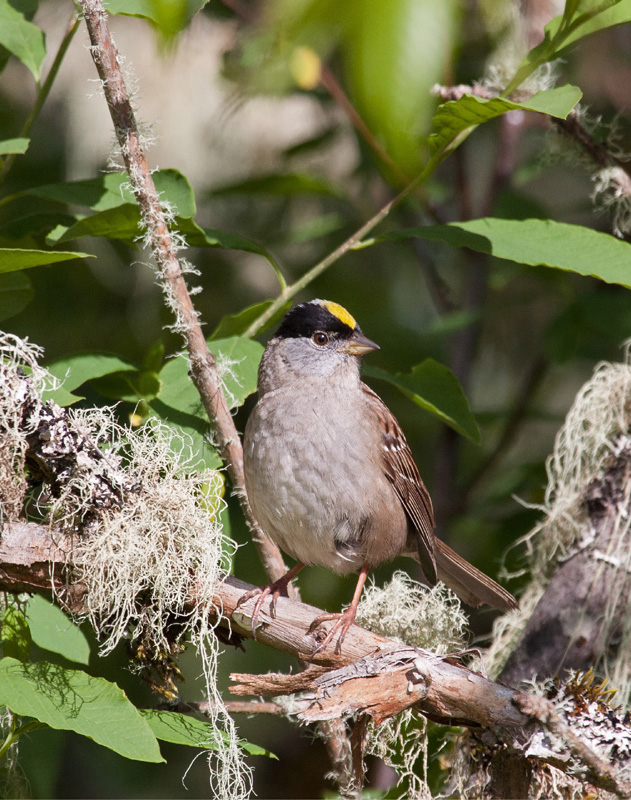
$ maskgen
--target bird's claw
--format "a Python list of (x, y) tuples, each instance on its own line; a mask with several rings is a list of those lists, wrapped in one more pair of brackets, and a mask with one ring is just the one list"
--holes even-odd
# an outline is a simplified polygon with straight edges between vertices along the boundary
[(336, 620), (323, 640), (317, 646), (313, 652), (311, 657), (312, 659), (327, 648), (339, 630), (339, 636), (335, 648), (335, 654), (341, 654), (341, 647), (347, 633), (353, 624), (355, 617), (355, 610), (350, 608), (345, 611), (340, 613), (326, 613), (315, 618), (309, 626), (308, 633), (312, 635), (322, 623), (331, 620)]
[(252, 614), (251, 623), (252, 636), (255, 641), (257, 639), (256, 632), (258, 625), (258, 619), (261, 609), (266, 597), (272, 595), (270, 603), (270, 616), (276, 619), (276, 610), (278, 597), (282, 595), (287, 596), (288, 591), (287, 588), (290, 578), (288, 579), (289, 573), (276, 581), (264, 587), (258, 587), (244, 593), (238, 600), (236, 604), (236, 608), (251, 599), (259, 595), (254, 607)]

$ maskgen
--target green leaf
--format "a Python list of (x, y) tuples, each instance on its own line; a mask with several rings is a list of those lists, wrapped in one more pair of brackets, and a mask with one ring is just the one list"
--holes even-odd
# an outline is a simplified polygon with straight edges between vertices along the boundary
[[(533, 64), (540, 60), (541, 55), (545, 54), (547, 60), (556, 59), (583, 38), (608, 28), (622, 25), (631, 22), (631, 0), (579, 0), (573, 13), (560, 15), (552, 19), (544, 28), (544, 41), (525, 56), (523, 64)], [(565, 24), (573, 17), (570, 24)]]
[[(209, 444), (210, 426), (198, 393), (189, 375), (188, 359), (182, 355), (168, 361), (159, 374), (161, 385), (159, 395), (148, 404), (154, 415), (191, 438), (193, 450), (202, 460), (207, 467), (216, 468), (222, 463), (217, 451)], [(223, 386), (229, 403), (233, 408), (242, 405), (246, 398), (256, 390), (258, 366), (263, 350), (259, 343), (243, 337), (236, 336), (208, 341), (209, 350), (217, 357)], [(184, 460), (190, 456), (185, 444), (181, 453)]]
[[(94, 179), (63, 183), (49, 184), (29, 189), (23, 194), (73, 205), (88, 207), (96, 211), (105, 211), (124, 205), (136, 203), (127, 173), (110, 173)], [(169, 202), (175, 214), (185, 218), (193, 217), (196, 212), (194, 193), (188, 179), (179, 171), (172, 169), (165, 169), (153, 173), (154, 183), (163, 200)]]
[(72, 730), (91, 739), (129, 759), (159, 763), (164, 762), (156, 739), (148, 725), (118, 686), (102, 678), (93, 677), (82, 671), (69, 669), (47, 662), (23, 664), (12, 658), (5, 658), (0, 661), (0, 704), (8, 706), (14, 713), (36, 719), (55, 729)]
[[(242, 335), (258, 317), (264, 313), (272, 304), (274, 300), (266, 300), (248, 307), (233, 315), (227, 315), (222, 318), (217, 327), (211, 335), (210, 340), (214, 340), (234, 336)], [(274, 324), (287, 310), (292, 303), (288, 302), (267, 322), (260, 332), (262, 332)]]
[(28, 148), (31, 139), (25, 138), (13, 138), (0, 141), (0, 155), (15, 154), (24, 154)]
[(86, 665), (89, 663), (90, 651), (89, 643), (82, 632), (62, 610), (41, 596), (35, 595), (28, 602), (26, 613), (31, 632), (32, 639), (35, 644), (44, 649), (61, 655), (70, 661)]
[(164, 354), (165, 348), (163, 342), (159, 340), (156, 342), (148, 349), (143, 358), (142, 365), (144, 369), (158, 374), (164, 365)]
[(354, 105), (373, 135), (403, 172), (411, 177), (420, 171), (423, 154), (422, 142), (429, 131), (436, 103), (430, 92), (432, 85), (446, 81), (453, 47), (457, 46), (459, 25), (458, 20), (460, 3), (454, 0), (347, 0), (344, 4), (344, 64), (346, 80)]
[[(256, 391), (258, 366), (263, 350), (261, 343), (242, 337), (234, 336), (229, 338), (209, 340), (208, 347), (217, 359), (223, 386), (230, 406), (234, 408), (242, 405), (246, 398)], [(182, 355), (167, 362), (160, 374), (162, 385), (158, 399), (171, 407), (188, 414), (200, 415), (202, 407), (198, 392), (189, 376), (188, 359)]]
[(29, 246), (36, 247), (37, 243), (33, 237), (43, 233), (47, 233), (59, 225), (69, 226), (75, 223), (75, 218), (65, 213), (47, 211), (28, 214), (7, 220), (0, 225), (0, 242), (14, 247), (20, 246), (27, 250)]
[(143, 236), (139, 211), (137, 205), (125, 204), (83, 218), (68, 228), (60, 225), (48, 235), (46, 242), (51, 245), (61, 244), (82, 237), (88, 236), (103, 237), (122, 240), (131, 244)]
[[(158, 739), (177, 744), (212, 750), (216, 750), (220, 745), (218, 737), (224, 742), (228, 739), (227, 734), (213, 726), (208, 722), (180, 713), (163, 710), (145, 709), (140, 712)], [(251, 755), (262, 755), (277, 759), (275, 755), (261, 747), (241, 740), (238, 745), (247, 753)]]
[(433, 119), (433, 131), (428, 140), (430, 155), (441, 160), (448, 154), (450, 146), (459, 134), (471, 127), (478, 125), (512, 110), (520, 109), (542, 113), (555, 117), (565, 119), (582, 96), (582, 92), (576, 87), (569, 84), (540, 92), (520, 104), (501, 97), (486, 99), (467, 94), (457, 100), (447, 102), (440, 105)]
[(11, 272), (13, 273), (0, 274), (0, 321), (7, 319), (18, 314), (29, 304), (33, 297), (34, 291), (29, 277), (21, 272)]
[(106, 398), (136, 403), (141, 400), (150, 400), (157, 396), (161, 387), (161, 383), (156, 373), (149, 371), (128, 370), (110, 373), (99, 378), (92, 379), (91, 383), (94, 389)]
[(415, 367), (407, 374), (399, 373), (395, 375), (379, 368), (365, 366), (364, 370), (367, 375), (384, 380), (395, 386), (420, 407), (434, 414), (459, 433), (477, 444), (481, 439), (476, 421), (471, 411), (466, 397), (455, 375), (445, 366), (430, 358)]
[(176, 438), (171, 442), (171, 449), (183, 461), (189, 461), (193, 457), (198, 458), (204, 467), (210, 469), (216, 469), (222, 466), (222, 460), (217, 450), (210, 443), (211, 433), (211, 426), (204, 414), (200, 400), (197, 414), (183, 412), (165, 403), (159, 399), (153, 399), (148, 403), (152, 416), (157, 418), (166, 424), (182, 437), (181, 441)]
[(202, 228), (193, 219), (183, 219), (177, 218), (177, 224), (178, 232), (185, 236), (188, 245), (196, 247), (213, 247), (230, 250), (238, 250), (263, 256), (271, 265), (277, 276), (282, 290), (287, 286), (278, 264), (269, 251), (254, 241), (238, 234), (210, 228)]
[(258, 368), (264, 349), (259, 342), (243, 337), (231, 337), (223, 339), (218, 339), (207, 342), (209, 349), (216, 356), (223, 387), (230, 407), (235, 408), (241, 406), (247, 397), (254, 393), (257, 389)]
[(20, 661), (28, 661), (30, 655), (31, 635), (26, 618), (14, 602), (9, 602), (0, 615), (0, 644), (3, 656), (14, 658)]
[(176, 169), (165, 169), (154, 173), (153, 176), (156, 189), (160, 195), (161, 201), (169, 203), (174, 216), (187, 219), (194, 217), (197, 211), (194, 192), (188, 179)]
[(14, 9), (7, 0), (0, 0), (0, 43), (23, 63), (31, 72), (37, 82), (40, 77), (40, 69), (46, 53), (44, 34), (38, 27), (26, 20), (23, 14)]
[(94, 256), (86, 253), (69, 251), (47, 251), (30, 249), (8, 248), (0, 248), (0, 273), (6, 273), (34, 267), (49, 264), (75, 259), (94, 258)]
[(46, 367), (52, 375), (63, 382), (61, 389), (43, 393), (43, 400), (50, 399), (62, 406), (68, 405), (81, 399), (79, 396), (68, 394), (88, 381), (113, 373), (125, 370), (135, 370), (136, 366), (130, 361), (111, 354), (103, 353), (83, 353), (69, 356), (54, 361)]
[(119, 14), (147, 19), (157, 26), (166, 37), (174, 36), (186, 27), (194, 15), (207, 4), (209, 0), (108, 0), (107, 7), (108, 14)]
[(131, 190), (127, 173), (109, 173), (94, 179), (62, 183), (48, 184), (29, 189), (23, 194), (79, 206), (85, 206), (97, 211), (102, 211), (135, 201)]
[(158, 397), (152, 400), (149, 405), (154, 415), (185, 435), (185, 440), (178, 450), (178, 443), (174, 441), (174, 449), (183, 460), (188, 460), (191, 454), (187, 438), (190, 437), (190, 446), (208, 468), (216, 468), (221, 466), (222, 462), (218, 452), (209, 442), (211, 431), (210, 424), (204, 410), (198, 393), (188, 373), (188, 359), (181, 355), (167, 361), (159, 374), (161, 387)]
[[(611, 27), (616, 27), (631, 22), (631, 0), (610, 0), (606, 3), (601, 0), (582, 0), (578, 3), (577, 13), (580, 24), (564, 39), (562, 48), (556, 51), (555, 58), (562, 54), (580, 39)], [(550, 28), (551, 36), (555, 36), (556, 18), (545, 27)]]
[(345, 197), (343, 191), (330, 183), (316, 176), (299, 173), (291, 173), (282, 175), (276, 174), (256, 177), (217, 188), (212, 192), (213, 196), (220, 196), (232, 194), (267, 194), (281, 196), (291, 196), (304, 194), (311, 195), (321, 195), (339, 198)]
[(414, 236), (425, 239), (445, 242), (453, 246), (466, 248), (530, 266), (545, 266), (598, 278), (608, 283), (616, 283), (631, 289), (631, 245), (612, 236), (582, 226), (539, 219), (515, 220), (492, 218), (483, 218), (475, 220), (415, 228), (387, 234), (379, 239), (404, 239)]

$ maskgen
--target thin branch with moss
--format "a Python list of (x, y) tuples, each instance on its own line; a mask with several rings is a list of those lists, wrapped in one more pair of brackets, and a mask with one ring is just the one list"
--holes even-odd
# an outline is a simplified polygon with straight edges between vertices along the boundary
[(153, 253), (167, 301), (176, 318), (176, 328), (185, 340), (190, 362), (191, 376), (213, 427), (223, 459), (227, 466), (235, 492), (239, 497), (261, 560), (271, 581), (285, 573), (282, 555), (274, 543), (263, 533), (251, 513), (245, 491), (241, 442), (223, 392), (215, 358), (208, 348), (185, 280), (184, 269), (177, 255), (179, 243), (170, 230), (168, 219), (155, 186), (145, 153), (130, 96), (120, 67), (121, 59), (108, 27), (106, 13), (100, 0), (80, 0), (92, 47), (91, 52), (100, 77), (122, 155), (140, 211), (147, 242)]

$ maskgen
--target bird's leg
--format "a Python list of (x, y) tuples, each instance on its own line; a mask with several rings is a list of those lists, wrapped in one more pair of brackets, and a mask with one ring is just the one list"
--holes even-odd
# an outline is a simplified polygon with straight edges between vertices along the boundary
[(309, 633), (313, 633), (318, 626), (323, 622), (329, 620), (337, 620), (323, 641), (318, 645), (314, 652), (312, 657), (325, 649), (332, 640), (337, 632), (340, 631), (339, 637), (335, 649), (335, 653), (341, 653), (341, 646), (348, 631), (354, 622), (361, 594), (368, 575), (369, 565), (365, 562), (361, 569), (351, 604), (344, 612), (332, 613), (328, 613), (318, 616), (311, 624), (309, 628)]
[(263, 603), (266, 597), (271, 594), (270, 613), (274, 619), (276, 616), (276, 608), (277, 600), (280, 595), (288, 596), (288, 585), (295, 576), (302, 570), (305, 565), (303, 562), (299, 562), (280, 578), (265, 587), (258, 587), (243, 594), (237, 602), (236, 608), (255, 596), (259, 595), (253, 610), (252, 617), (252, 635), (256, 641), (256, 630), (259, 614)]

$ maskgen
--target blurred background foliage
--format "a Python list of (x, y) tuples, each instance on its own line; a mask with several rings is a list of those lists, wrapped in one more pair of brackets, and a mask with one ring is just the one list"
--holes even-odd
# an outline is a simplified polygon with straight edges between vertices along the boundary
[[(150, 140), (149, 163), (185, 174), (195, 195), (175, 195), (177, 222), (192, 244), (185, 255), (200, 272), (190, 280), (202, 290), (194, 298), (209, 336), (224, 317), (279, 294), (276, 264), (289, 284), (326, 256), (418, 174), (428, 158), (426, 143), (438, 101), (431, 88), (484, 81), (486, 89), (497, 91), (543, 34), (543, 26), (564, 8), (552, 0), (387, 0), (218, 0), (214, 3), (110, 0), (113, 34), (138, 84), (136, 102)], [(497, 576), (503, 553), (533, 525), (545, 486), (545, 459), (572, 398), (600, 359), (622, 359), (621, 344), (631, 329), (631, 304), (628, 289), (564, 271), (526, 266), (438, 242), (410, 238), (350, 252), (310, 284), (295, 299), (331, 298), (348, 308), (381, 350), (369, 358), (371, 366), (405, 374), (429, 356), (452, 370), (466, 393), (480, 432), (479, 443), (459, 435), (386, 382), (368, 378), (400, 420), (435, 503), (440, 536), (488, 573)], [(65, 233), (91, 211), (113, 214), (110, 207), (35, 190), (44, 185), (92, 179), (111, 171), (112, 127), (88, 52), (86, 31), (80, 25), (71, 38), (48, 97), (28, 133), (30, 143), (25, 155), (3, 155), (0, 247), (71, 248), (96, 256), (1, 275), (0, 308), (5, 328), (44, 347), (46, 364), (82, 352), (108, 352), (125, 361), (118, 370), (81, 386), (82, 404), (104, 404), (118, 398), (121, 418), (147, 414), (159, 388), (163, 360), (182, 349), (179, 338), (167, 330), (171, 319), (137, 236), (133, 205), (123, 205), (116, 220), (102, 217), (103, 233), (62, 243)], [(613, 217), (593, 195), (599, 166), (541, 115), (514, 111), (480, 127), (415, 193), (393, 211), (381, 231), (484, 217), (553, 219), (611, 233)], [(186, 797), (207, 795), (207, 768), (199, 761), (180, 784), (190, 756), (174, 747), (164, 752), (168, 765), (134, 764), (69, 732), (45, 731), (23, 738), (22, 763), (34, 797)], [(619, 155), (630, 150), (631, 44), (628, 25), (606, 29), (569, 50), (531, 91), (551, 86), (550, 74), (583, 90), (581, 119), (595, 138)], [(327, 790), (324, 747), (282, 719), (240, 720), (243, 736), (276, 752), (282, 761), (256, 760), (255, 786), (258, 797), (319, 797)], [(39, 74), (5, 52), (0, 79), (0, 140), (19, 138), (38, 96)], [(0, 6), (22, 13), (46, 34), (42, 75), (47, 75), (74, 12), (72, 3), (59, 0), (3, 0)], [(299, 578), (304, 600), (332, 610), (349, 601), (352, 581), (312, 568)], [(286, 656), (248, 641), (245, 653), (229, 650), (223, 658), (223, 674), (289, 668)], [(230, 499), (230, 529), (241, 544), (233, 570), (241, 578), (261, 585), (266, 580), (235, 503)], [(136, 703), (150, 703), (149, 694), (125, 668), (125, 653), (98, 660), (94, 642), (91, 669), (120, 683)], [(194, 655), (183, 655), (183, 700), (200, 699)], [(488, 634), (493, 614), (484, 610), (471, 616), (474, 635)], [(388, 788), (391, 774), (375, 764), (368, 773), (374, 787)], [(238, 410), (237, 425), (242, 431), (253, 397)], [(519, 570), (519, 551), (508, 552), (508, 571)], [(392, 571), (391, 564), (375, 572), (380, 582)], [(519, 576), (506, 585), (518, 593)]]

